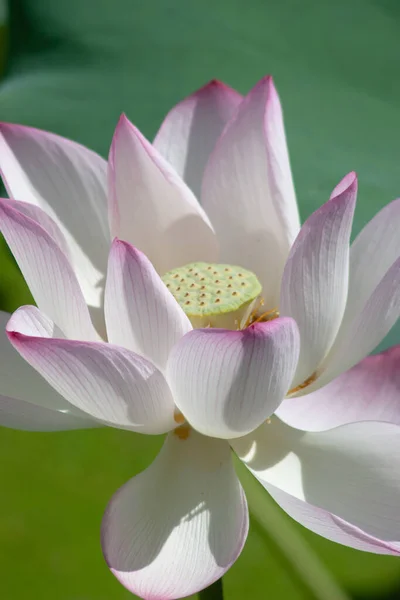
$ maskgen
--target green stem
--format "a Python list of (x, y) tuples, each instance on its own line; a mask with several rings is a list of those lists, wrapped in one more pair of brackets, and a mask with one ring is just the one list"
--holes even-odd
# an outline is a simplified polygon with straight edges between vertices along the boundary
[(308, 598), (315, 600), (349, 600), (348, 596), (336, 582), (328, 570), (318, 557), (311, 547), (297, 531), (294, 526), (242, 463), (238, 462), (238, 473), (247, 493), (250, 513), (264, 534), (273, 544), (285, 563), (292, 576), (306, 592)]
[(198, 597), (202, 600), (223, 600), (223, 589), (222, 578), (212, 584), (212, 585), (198, 593)]

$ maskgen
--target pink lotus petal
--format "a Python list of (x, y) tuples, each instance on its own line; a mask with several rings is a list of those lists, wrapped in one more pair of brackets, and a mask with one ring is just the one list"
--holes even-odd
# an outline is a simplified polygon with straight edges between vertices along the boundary
[(148, 259), (139, 251), (129, 244), (116, 239), (113, 244), (110, 254), (105, 295), (105, 309), (108, 338), (110, 342), (127, 348), (147, 358), (161, 370), (165, 369), (171, 348), (183, 335), (192, 329), (190, 321), (158, 275)]
[(270, 322), (256, 324), (242, 331), (229, 331), (221, 329), (196, 329), (184, 336), (173, 348), (168, 364), (168, 379), (174, 394), (175, 402), (190, 424), (203, 434), (223, 438), (240, 437), (258, 426), (274, 412), (287, 392), (296, 367), (299, 349), (299, 339), (296, 325), (292, 319), (277, 319)]
[(72, 263), (88, 304), (94, 306), (100, 306), (102, 298), (101, 282), (105, 271), (109, 241), (107, 218), (106, 175), (107, 163), (99, 156), (81, 145), (56, 135), (28, 127), (4, 123), (0, 123), (0, 172), (10, 197), (42, 208), (58, 225), (65, 236), (70, 252)]
[(320, 389), (306, 395), (285, 400), (280, 406), (276, 412), (280, 419), (293, 427), (309, 431), (320, 431), (333, 428), (348, 423), (370, 420), (377, 421), (384, 421), (400, 425), (400, 344), (380, 354), (367, 357), (351, 369), (342, 374)]
[(11, 345), (5, 333), (6, 324), (10, 317), (8, 313), (0, 311), (0, 351), (1, 355), (0, 368), (0, 425), (11, 428), (34, 431), (55, 431), (100, 426), (95, 421), (71, 405), (48, 385), (42, 377), (23, 360)]
[(209, 83), (177, 104), (168, 114), (162, 124), (153, 143), (154, 146), (160, 153), (174, 168), (198, 198), (200, 198), (201, 186), (205, 166), (219, 136), (241, 102), (242, 96), (233, 89), (219, 81), (214, 80)]
[(377, 554), (400, 556), (400, 542), (387, 542), (371, 535), (367, 534), (366, 532), (329, 512), (304, 501), (298, 499), (269, 484), (263, 484), (273, 498), (286, 513), (296, 521), (311, 531), (334, 542), (359, 550)]
[(159, 273), (199, 260), (207, 262), (217, 262), (217, 247), (214, 233), (207, 217), (190, 190), (171, 167), (156, 150), (130, 122), (123, 114), (116, 128), (109, 158), (110, 218), (112, 235), (132, 243), (147, 255)]
[(324, 432), (307, 433), (288, 427), (274, 417), (269, 425), (265, 424), (248, 436), (231, 442), (232, 446), (246, 465), (284, 510), (306, 527), (328, 539), (356, 548), (384, 554), (400, 554), (400, 523), (398, 510), (400, 499), (400, 426), (392, 424), (372, 421), (348, 424)]
[(75, 407), (105, 424), (140, 432), (153, 434), (164, 433), (176, 426), (174, 419), (174, 402), (168, 386), (161, 372), (147, 360), (128, 350), (111, 344), (60, 339), (51, 336), (57, 334), (54, 324), (34, 307), (25, 307), (15, 312), (7, 326), (9, 340), (24, 359), (40, 373), (53, 388)]
[(6, 240), (18, 264), (34, 298), (40, 309), (51, 317), (68, 338), (96, 340), (98, 336), (92, 324), (86, 303), (72, 267), (67, 257), (51, 235), (37, 222), (16, 209), (17, 203), (4, 199), (0, 199), (0, 229)]
[(105, 513), (102, 528), (102, 547), (107, 562), (114, 575), (132, 593), (149, 600), (169, 600), (188, 596), (210, 585), (225, 574), (238, 557), (246, 540), (248, 529), (248, 513), (246, 499), (232, 464), (229, 446), (226, 442), (204, 437), (191, 430), (187, 439), (181, 439), (173, 433), (169, 435), (160, 453), (149, 468), (126, 483), (113, 497)]
[(292, 248), (284, 270), (281, 293), (280, 314), (295, 319), (299, 327), (301, 342), (301, 352), (297, 370), (292, 386), (296, 386), (311, 377), (323, 360), (333, 343), (340, 326), (346, 304), (348, 285), (349, 257), (349, 244), (357, 190), (357, 179), (354, 173), (347, 178), (348, 187), (342, 189), (340, 194), (333, 197), (306, 220)]
[(286, 258), (300, 226), (286, 143), (281, 106), (271, 77), (266, 77), (257, 84), (244, 99), (235, 115), (225, 128), (209, 160), (204, 176), (202, 192), (202, 203), (216, 231), (221, 248), (221, 262), (240, 265), (255, 272), (263, 286), (263, 293), (267, 309), (278, 306), (280, 281)]

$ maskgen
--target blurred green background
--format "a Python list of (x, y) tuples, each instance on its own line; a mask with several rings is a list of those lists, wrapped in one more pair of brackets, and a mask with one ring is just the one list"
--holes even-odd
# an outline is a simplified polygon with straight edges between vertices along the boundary
[[(356, 170), (361, 180), (355, 228), (356, 232), (383, 206), (400, 194), (400, 95), (399, 58), (400, 4), (398, 0), (201, 0), (13, 0), (0, 2), (0, 40), (0, 119), (48, 129), (81, 142), (106, 156), (117, 119), (122, 111), (151, 139), (169, 107), (214, 76), (245, 92), (266, 73), (273, 73), (282, 99), (296, 187), (303, 220), (328, 197), (332, 188), (347, 171)], [(35, 434), (0, 429), (2, 491), (0, 495), (0, 595), (4, 599), (121, 600), (131, 597), (108, 572), (100, 552), (99, 527), (105, 505), (116, 488), (150, 462), (163, 440), (114, 430)], [(273, 506), (256, 484), (247, 484), (250, 503), (255, 513), (246, 550), (226, 578), (225, 589), (228, 600), (250, 599), (387, 599), (400, 597), (400, 559), (363, 554), (325, 541), (294, 524)], [(31, 300), (28, 291), (3, 243), (1, 247), (0, 307), (10, 311)], [(400, 341), (398, 326), (381, 347)]]

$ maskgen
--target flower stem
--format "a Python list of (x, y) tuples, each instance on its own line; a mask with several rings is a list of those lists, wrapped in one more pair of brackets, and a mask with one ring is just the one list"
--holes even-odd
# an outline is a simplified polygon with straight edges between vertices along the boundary
[(202, 600), (223, 600), (223, 589), (222, 578), (212, 584), (212, 585), (198, 593), (198, 597)]

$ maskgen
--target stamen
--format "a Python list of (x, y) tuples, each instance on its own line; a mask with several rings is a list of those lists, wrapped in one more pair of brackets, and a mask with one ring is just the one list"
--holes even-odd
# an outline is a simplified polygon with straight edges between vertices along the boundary
[(174, 430), (174, 434), (181, 440), (185, 440), (189, 437), (191, 429), (189, 425), (184, 425), (180, 427), (179, 427)]
[(185, 418), (183, 414), (180, 411), (176, 410), (174, 414), (174, 418), (175, 422), (179, 424), (183, 424), (185, 422)]
[(259, 322), (264, 322), (268, 321), (273, 320), (279, 317), (279, 310), (276, 308), (270, 310), (265, 312), (257, 318), (250, 323), (253, 324)]
[(289, 391), (287, 395), (289, 396), (293, 394), (298, 392), (307, 387), (317, 379), (317, 374), (315, 371), (313, 374), (302, 383), (295, 387), (290, 390)]

